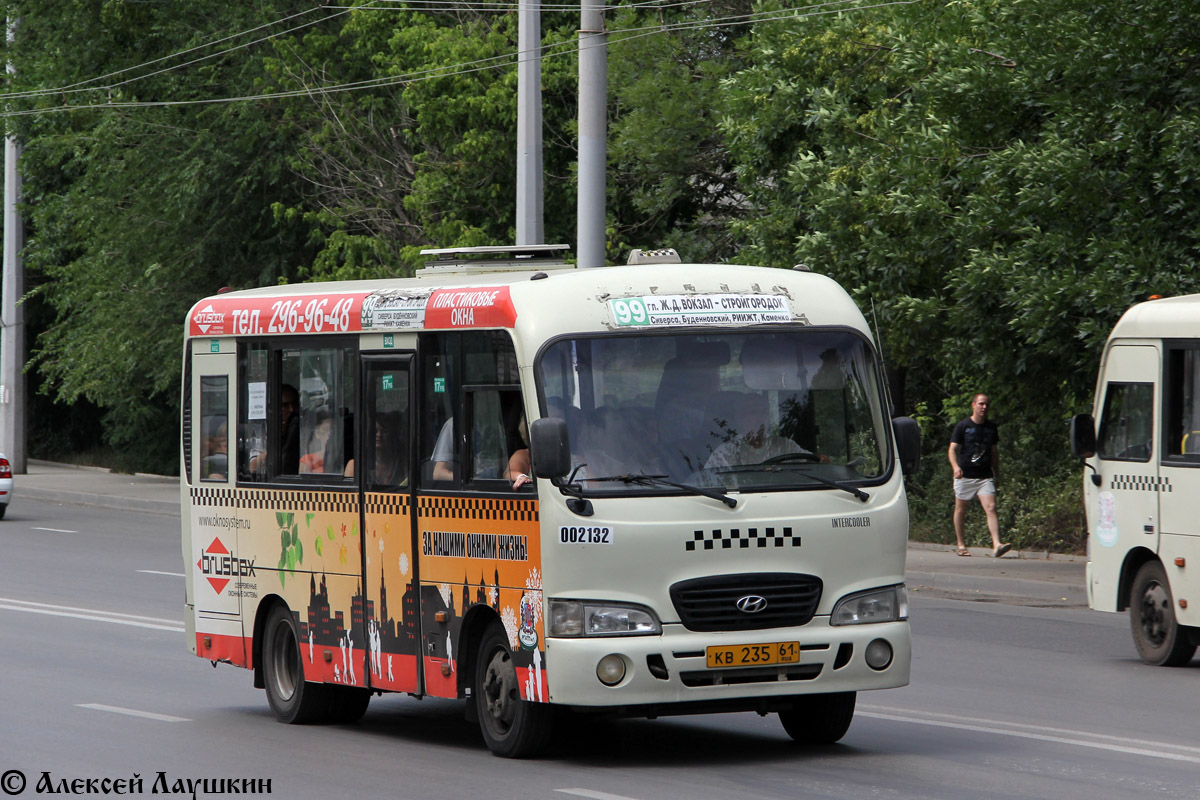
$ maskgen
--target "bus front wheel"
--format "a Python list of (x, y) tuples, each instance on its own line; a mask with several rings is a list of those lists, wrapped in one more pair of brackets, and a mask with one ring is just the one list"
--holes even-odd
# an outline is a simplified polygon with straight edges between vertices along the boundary
[(331, 699), (326, 685), (305, 681), (295, 619), (285, 605), (277, 605), (270, 612), (264, 629), (263, 652), (264, 683), (269, 703), (278, 720), (285, 723), (308, 723), (321, 721), (329, 714)]
[(481, 731), (486, 744), (495, 755), (511, 758), (521, 758), (535, 755), (545, 749), (552, 733), (553, 709), (546, 704), (529, 702), (521, 698), (519, 681), (506, 630), (499, 622), (494, 622), (485, 631), (478, 651), (472, 692)]
[(1183, 666), (1191, 660), (1197, 646), (1191, 643), (1187, 630), (1178, 625), (1173, 608), (1173, 599), (1165, 571), (1159, 562), (1152, 561), (1143, 565), (1138, 571), (1132, 586), (1129, 605), (1129, 615), (1132, 634), (1138, 654), (1145, 663), (1156, 666)]
[(856, 692), (840, 692), (842, 693), (818, 694), (796, 697), (792, 709), (779, 712), (780, 720), (785, 730), (794, 741), (807, 744), (831, 744), (840, 740), (847, 732), (853, 717), (856, 701)]

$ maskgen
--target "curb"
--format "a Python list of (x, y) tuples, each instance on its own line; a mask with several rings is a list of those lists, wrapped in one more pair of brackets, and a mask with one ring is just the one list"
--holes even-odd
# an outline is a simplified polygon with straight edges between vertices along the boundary
[(945, 572), (909, 571), (905, 574), (909, 589), (917, 594), (923, 591), (948, 595), (958, 599), (1022, 598), (1046, 605), (1087, 607), (1088, 603), (1085, 586), (1007, 577), (997, 577), (975, 574), (960, 574)]

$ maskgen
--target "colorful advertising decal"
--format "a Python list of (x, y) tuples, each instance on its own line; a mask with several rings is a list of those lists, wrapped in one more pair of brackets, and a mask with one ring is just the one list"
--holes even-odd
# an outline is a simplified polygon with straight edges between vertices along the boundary
[(426, 688), (434, 696), (455, 697), (457, 692), (454, 648), (463, 618), (472, 607), (485, 603), (498, 616), (508, 635), (523, 699), (544, 702), (549, 698), (545, 671), (540, 536), (536, 500), (460, 500), (456, 498), (424, 497), (419, 499), (418, 543), (422, 579), (421, 592)]

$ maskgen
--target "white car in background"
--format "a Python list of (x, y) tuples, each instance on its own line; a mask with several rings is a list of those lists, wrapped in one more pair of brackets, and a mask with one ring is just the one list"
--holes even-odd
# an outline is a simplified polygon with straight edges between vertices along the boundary
[(0, 519), (3, 519), (12, 496), (13, 488), (13, 480), (10, 462), (7, 457), (0, 453)]

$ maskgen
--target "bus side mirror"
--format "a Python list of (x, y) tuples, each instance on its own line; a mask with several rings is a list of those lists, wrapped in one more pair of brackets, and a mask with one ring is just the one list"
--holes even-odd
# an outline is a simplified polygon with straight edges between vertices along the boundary
[(534, 420), (529, 427), (531, 456), (534, 472), (540, 478), (552, 479), (567, 476), (571, 469), (571, 460), (568, 431), (566, 421), (560, 418), (548, 417)]
[(1089, 414), (1078, 414), (1071, 419), (1069, 433), (1071, 453), (1077, 458), (1084, 459), (1089, 458), (1095, 455), (1097, 445), (1094, 418)]
[(916, 421), (909, 417), (902, 416), (893, 418), (892, 422), (902, 469), (904, 476), (910, 476), (916, 474), (920, 466), (921, 444), (920, 430)]

